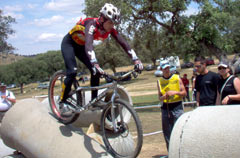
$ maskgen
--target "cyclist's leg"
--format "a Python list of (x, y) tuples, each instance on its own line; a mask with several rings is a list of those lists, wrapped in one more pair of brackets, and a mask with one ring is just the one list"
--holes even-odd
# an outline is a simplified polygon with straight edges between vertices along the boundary
[[(91, 78), (90, 83), (91, 81), (91, 86), (99, 86), (100, 80), (100, 76), (98, 75), (93, 75), (92, 65), (90, 61), (85, 52), (85, 47), (82, 47), (81, 53), (75, 55), (79, 58), (77, 59), (81, 60), (84, 63), (91, 73)], [(94, 90), (93, 92), (92, 90), (92, 96), (91, 98), (92, 100), (97, 97), (98, 93), (98, 90)]]
[(62, 92), (61, 97), (61, 101), (65, 102), (68, 97), (69, 92), (71, 91), (71, 87), (74, 80), (77, 74), (77, 65), (75, 57), (74, 41), (72, 40), (70, 35), (68, 33), (64, 38), (62, 42), (61, 49), (65, 64), (66, 70), (66, 80), (65, 78), (64, 83), (62, 86), (63, 91)]
[[(91, 86), (99, 86), (100, 81), (100, 77), (96, 75), (93, 75), (91, 72)], [(92, 100), (97, 97), (98, 93), (98, 90), (93, 90), (92, 93)]]

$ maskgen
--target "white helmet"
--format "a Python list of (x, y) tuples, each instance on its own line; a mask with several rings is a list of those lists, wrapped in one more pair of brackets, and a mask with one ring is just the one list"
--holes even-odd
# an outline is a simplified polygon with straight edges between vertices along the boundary
[(120, 23), (120, 11), (113, 5), (109, 3), (106, 3), (102, 8), (100, 11), (101, 15), (102, 15), (106, 18), (110, 20), (115, 23)]

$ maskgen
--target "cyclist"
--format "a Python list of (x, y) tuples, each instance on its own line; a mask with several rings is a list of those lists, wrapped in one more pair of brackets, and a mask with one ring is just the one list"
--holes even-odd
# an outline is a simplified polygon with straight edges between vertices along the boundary
[[(132, 60), (135, 66), (139, 70), (143, 70), (143, 66), (141, 62), (137, 56), (135, 52), (117, 31), (113, 26), (120, 23), (120, 11), (116, 7), (109, 3), (106, 3), (100, 11), (100, 16), (97, 18), (89, 18), (81, 19), (78, 22), (63, 39), (61, 46), (61, 49), (67, 71), (66, 78), (62, 87), (63, 90), (61, 96), (60, 108), (63, 116), (69, 116), (73, 112), (69, 109), (67, 100), (68, 94), (71, 90), (71, 86), (77, 74), (77, 64), (75, 58), (75, 56), (87, 66), (91, 73), (91, 86), (99, 86), (100, 78), (101, 75), (104, 74), (104, 70), (100, 67), (95, 55), (93, 47), (93, 40), (103, 40), (107, 38), (111, 34), (114, 39), (121, 45), (124, 50)], [(92, 93), (92, 99), (96, 98), (98, 93), (95, 89)]]

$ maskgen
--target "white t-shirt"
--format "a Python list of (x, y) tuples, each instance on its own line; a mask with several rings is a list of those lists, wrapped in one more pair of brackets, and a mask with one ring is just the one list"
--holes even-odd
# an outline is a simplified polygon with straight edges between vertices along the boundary
[[(7, 92), (3, 93), (0, 91), (0, 106), (5, 106), (3, 105), (7, 106), (9, 109), (12, 105), (12, 103), (6, 99), (3, 99), (1, 96), (5, 96), (4, 95), (10, 98), (15, 99), (16, 99), (14, 95), (11, 91), (6, 90), (6, 91)], [(1, 110), (1, 107), (0, 108)]]

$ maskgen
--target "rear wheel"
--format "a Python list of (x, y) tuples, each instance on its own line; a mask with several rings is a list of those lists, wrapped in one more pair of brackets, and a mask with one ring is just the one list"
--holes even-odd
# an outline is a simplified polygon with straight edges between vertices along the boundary
[[(58, 71), (51, 77), (48, 92), (49, 103), (52, 113), (54, 116), (56, 118), (61, 122), (65, 124), (69, 124), (73, 122), (79, 117), (79, 113), (74, 113), (70, 116), (66, 117), (61, 116), (61, 112), (59, 103), (60, 103), (61, 100), (60, 100), (62, 89), (62, 85), (66, 77), (66, 73), (62, 70)], [(74, 97), (74, 94), (72, 94), (68, 100), (70, 100), (70, 102), (76, 105), (77, 105), (77, 97), (78, 95)], [(72, 89), (74, 89), (73, 87)]]
[(102, 114), (101, 123), (101, 128), (102, 132), (103, 140), (108, 151), (110, 153), (115, 157), (121, 158), (125, 157), (126, 158), (133, 158), (137, 157), (140, 152), (142, 146), (143, 140), (142, 128), (141, 123), (136, 112), (133, 108), (129, 103), (125, 101), (120, 99), (116, 99), (115, 104), (116, 108), (114, 108), (115, 116), (115, 123), (118, 130), (116, 133), (113, 128), (112, 117), (111, 112), (112, 106), (110, 106), (105, 109), (104, 110)]

